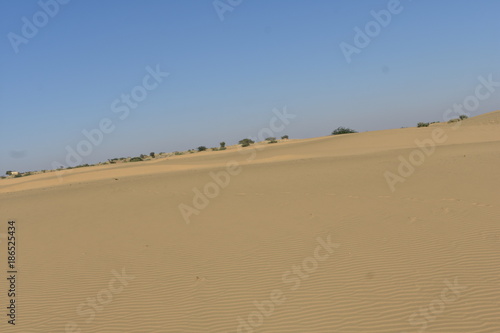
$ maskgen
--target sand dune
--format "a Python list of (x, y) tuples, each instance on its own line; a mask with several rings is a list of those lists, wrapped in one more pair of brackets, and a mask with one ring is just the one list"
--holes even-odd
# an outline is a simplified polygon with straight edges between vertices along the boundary
[[(68, 170), (60, 179), (53, 173), (0, 181), (1, 243), (5, 245), (6, 219), (17, 220), (19, 241), (18, 326), (2, 325), (2, 332), (290, 332), (379, 332), (500, 333), (500, 203), (500, 121), (500, 111), (468, 119), (458, 129), (448, 125), (400, 129), (299, 140), (238, 150), (199, 153), (154, 161)], [(401, 163), (423, 156), (410, 173), (400, 174)], [(386, 180), (387, 172), (401, 178), (391, 187)], [(434, 141), (436, 128), (441, 130), (439, 142)], [(198, 194), (206, 189), (210, 198)], [(6, 294), (2, 291), (2, 304), (6, 304)], [(7, 266), (3, 255), (0, 266)]]

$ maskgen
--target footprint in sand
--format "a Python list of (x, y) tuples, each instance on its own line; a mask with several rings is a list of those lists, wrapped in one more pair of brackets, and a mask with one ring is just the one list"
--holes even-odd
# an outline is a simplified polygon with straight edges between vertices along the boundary
[(480, 203), (472, 203), (472, 205), (480, 207), (491, 207), (491, 205)]

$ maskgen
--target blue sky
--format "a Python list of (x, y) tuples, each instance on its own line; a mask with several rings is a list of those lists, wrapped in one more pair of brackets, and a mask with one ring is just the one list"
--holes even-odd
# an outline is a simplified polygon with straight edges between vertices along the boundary
[[(82, 156), (82, 163), (95, 163), (109, 158), (188, 149), (203, 145), (211, 147), (222, 141), (232, 144), (245, 137), (256, 136), (260, 129), (269, 125), (273, 109), (286, 109), (297, 117), (278, 136), (288, 134), (292, 139), (327, 135), (339, 125), (365, 131), (413, 126), (418, 122), (441, 120), (444, 111), (473, 93), (480, 76), (492, 75), (495, 81), (500, 81), (499, 61), (500, 57), (500, 2), (493, 0), (461, 1), (401, 0), (398, 13), (391, 14), (391, 21), (371, 37), (370, 43), (347, 61), (339, 46), (343, 42), (354, 46), (355, 28), (365, 29), (367, 23), (375, 20), (370, 11), (388, 10), (391, 1), (312, 0), (220, 0), (233, 10), (224, 12), (221, 20), (211, 0), (146, 0), (142, 1), (96, 0), (62, 0), (53, 16), (37, 13), (43, 10), (37, 1), (28, 0), (16, 1), (0, 0), (0, 111), (0, 175), (7, 170), (27, 171), (52, 168), (53, 160), (66, 166), (67, 147), (75, 148), (85, 137), (81, 131), (98, 128), (102, 119), (109, 118), (114, 127), (86, 156)], [(110, 105), (142, 84), (147, 69), (157, 67), (169, 74), (122, 120)], [(500, 109), (500, 88), (481, 103), (473, 115)], [(41, 25), (35, 35), (26, 37), (26, 20)], [(54, 0), (40, 0), (54, 11)], [(13, 34), (24, 39), (24, 43), (12, 42)]]

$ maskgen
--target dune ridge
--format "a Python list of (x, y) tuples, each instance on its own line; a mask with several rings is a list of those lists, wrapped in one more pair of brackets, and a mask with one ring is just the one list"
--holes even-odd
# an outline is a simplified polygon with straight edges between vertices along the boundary
[[(60, 181), (55, 174), (34, 175), (23, 179), (10, 179), (0, 182), (0, 210), (4, 219), (17, 219), (20, 239), (19, 327), (2, 327), (2, 332), (78, 332), (204, 332), (285, 332), (289, 333), (378, 332), (500, 333), (499, 309), (500, 301), (500, 209), (498, 189), (500, 185), (500, 111), (466, 119), (458, 129), (447, 126), (400, 129), (300, 140), (266, 146), (249, 159), (251, 150), (201, 153), (149, 162), (68, 170)], [(397, 171), (400, 156), (406, 158), (419, 147), (415, 142), (431, 138), (434, 128), (442, 128), (448, 136), (392, 193), (383, 173)], [(213, 181), (209, 172), (221, 172), (232, 159), (242, 170), (186, 224), (179, 210), (179, 204), (193, 205), (194, 191)], [(281, 301), (264, 315), (257, 305), (270, 300), (273, 291), (281, 291)], [(323, 247), (318, 250), (318, 237), (340, 244), (331, 254)], [(130, 277), (126, 284), (112, 283), (119, 271)], [(97, 309), (87, 305), (89, 298), (103, 301)], [(0, 239), (3, 243), (6, 236), (2, 228)]]

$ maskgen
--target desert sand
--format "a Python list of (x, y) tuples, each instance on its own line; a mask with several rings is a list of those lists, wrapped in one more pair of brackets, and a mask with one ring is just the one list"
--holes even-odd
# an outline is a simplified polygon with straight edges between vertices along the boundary
[[(177, 332), (264, 332), (281, 333), (436, 332), (443, 333), (500, 332), (500, 111), (467, 119), (460, 124), (434, 124), (426, 128), (405, 128), (256, 145), (241, 149), (198, 153), (152, 161), (67, 170), (61, 175), (50, 173), (0, 181), (0, 250), (6, 253), (7, 219), (16, 219), (18, 240), (17, 313), (16, 326), (6, 325), (7, 282), (1, 283), (2, 332), (103, 332)], [(6, 268), (5, 256), (2, 252), (0, 266)], [(198, 193), (208, 190), (208, 197)]]

